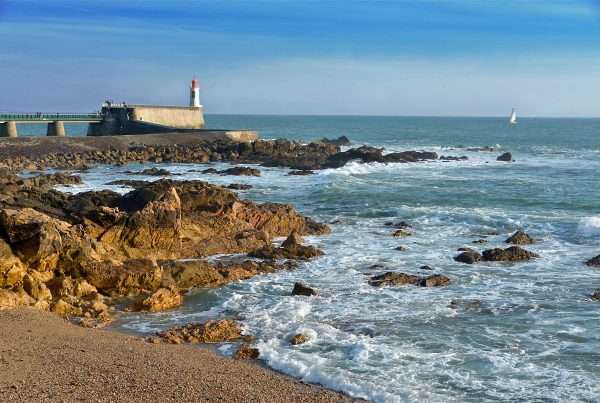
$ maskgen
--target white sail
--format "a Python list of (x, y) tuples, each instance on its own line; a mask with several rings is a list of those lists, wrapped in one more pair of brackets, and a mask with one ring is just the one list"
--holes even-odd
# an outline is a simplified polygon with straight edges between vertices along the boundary
[(513, 107), (510, 117), (510, 123), (512, 124), (516, 124), (517, 122), (517, 117), (515, 109)]

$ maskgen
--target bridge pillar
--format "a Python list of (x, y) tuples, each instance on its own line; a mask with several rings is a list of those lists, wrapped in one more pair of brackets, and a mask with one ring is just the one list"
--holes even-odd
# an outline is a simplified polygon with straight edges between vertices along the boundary
[(47, 136), (50, 136), (63, 137), (67, 134), (65, 132), (64, 123), (61, 121), (56, 121), (48, 123), (47, 130)]
[(0, 123), (0, 137), (18, 137), (16, 122), (12, 121), (6, 121), (8, 122)]

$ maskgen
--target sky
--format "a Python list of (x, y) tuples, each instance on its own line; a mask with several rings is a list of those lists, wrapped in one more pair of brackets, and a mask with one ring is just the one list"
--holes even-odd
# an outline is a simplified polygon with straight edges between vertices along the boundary
[(190, 78), (198, 77), (206, 113), (257, 114), (323, 114), (437, 116), (504, 116), (515, 106), (522, 116), (600, 117), (600, 0), (175, 0), (0, 0), (0, 111), (46, 111), (81, 112), (97, 110), (104, 99), (145, 104), (187, 104)]

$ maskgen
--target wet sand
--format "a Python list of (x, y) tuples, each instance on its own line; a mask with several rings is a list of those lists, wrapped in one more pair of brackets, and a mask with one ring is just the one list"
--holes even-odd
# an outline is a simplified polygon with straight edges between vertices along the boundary
[(352, 399), (317, 386), (308, 385), (250, 362), (227, 359), (207, 350), (185, 345), (149, 344), (140, 338), (106, 330), (88, 329), (77, 326), (53, 314), (28, 308), (0, 311), (0, 401), (152, 401), (253, 402), (348, 402)]

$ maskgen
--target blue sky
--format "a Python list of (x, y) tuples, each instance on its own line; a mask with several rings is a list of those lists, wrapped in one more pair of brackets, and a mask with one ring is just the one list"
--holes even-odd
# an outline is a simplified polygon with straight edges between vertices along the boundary
[(72, 111), (95, 110), (105, 98), (132, 103), (185, 104), (189, 79), (195, 74), (200, 80), (203, 102), (208, 113), (417, 115), (453, 115), (486, 116), (505, 115), (514, 104), (524, 116), (600, 116), (600, 0), (319, 0), (294, 1), (290, 0), (0, 0), (0, 110), (28, 111), (49, 110)]

